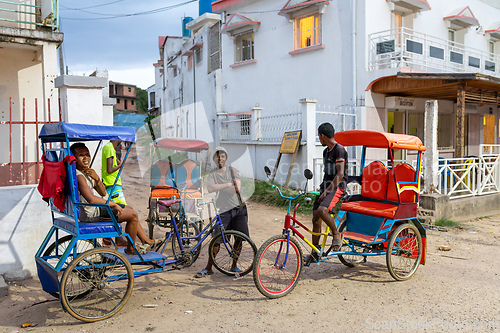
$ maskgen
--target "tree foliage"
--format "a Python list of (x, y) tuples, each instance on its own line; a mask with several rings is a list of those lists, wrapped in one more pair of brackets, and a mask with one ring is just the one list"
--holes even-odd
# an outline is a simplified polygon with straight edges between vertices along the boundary
[(142, 89), (138, 87), (136, 87), (137, 107), (137, 112), (140, 114), (147, 114), (148, 106), (148, 96), (147, 91)]

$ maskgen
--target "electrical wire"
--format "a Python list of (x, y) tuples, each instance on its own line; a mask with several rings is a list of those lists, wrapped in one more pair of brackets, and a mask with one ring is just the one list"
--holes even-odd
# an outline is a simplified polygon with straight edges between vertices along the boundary
[(100, 7), (116, 3), (121, 2), (126, 0), (117, 0), (115, 1), (114, 1), (102, 4), (91, 6), (79, 8), (75, 8), (67, 7), (61, 4), (60, 7), (69, 10), (82, 10), (94, 8)]
[(184, 2), (168, 6), (155, 9), (142, 12), (133, 13), (127, 14), (121, 14), (115, 15), (99, 13), (91, 12), (80, 9), (77, 9), (87, 13), (99, 15), (112, 15), (107, 17), (97, 18), (79, 18), (61, 17), (61, 19), (72, 20), (102, 20), (119, 18), (135, 16), (147, 15), (154, 14), (169, 10), (180, 7), (186, 5), (190, 3), (196, 2), (199, 0), (189, 0)]

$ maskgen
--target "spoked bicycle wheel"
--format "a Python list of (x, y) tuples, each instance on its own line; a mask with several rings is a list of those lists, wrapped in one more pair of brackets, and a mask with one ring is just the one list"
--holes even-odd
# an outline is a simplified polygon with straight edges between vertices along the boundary
[[(199, 241), (200, 237), (193, 238), (189, 239), (182, 239), (181, 241), (183, 246), (184, 254), (181, 250), (174, 230), (172, 230), (173, 234), (171, 238), (172, 249), (174, 257), (178, 260), (180, 260), (184, 257), (185, 261), (183, 264), (184, 267), (188, 267), (197, 260), (201, 251), (201, 246), (198, 246), (194, 252), (189, 255), (189, 259), (186, 255)], [(194, 237), (200, 234), (197, 223), (189, 221), (185, 221), (181, 224), (179, 224), (179, 233), (181, 238), (186, 237)]]
[(391, 236), (388, 244), (386, 256), (386, 261), (389, 272), (394, 279), (401, 281), (410, 278), (416, 271), (420, 263), (422, 255), (422, 239), (418, 230), (414, 225), (408, 224), (403, 224), (396, 228), (396, 229)]
[(277, 298), (285, 296), (295, 288), (301, 273), (303, 262), (301, 247), (293, 237), (287, 243), (287, 235), (277, 235), (267, 240), (260, 248), (257, 254), (253, 271), (253, 276), (255, 284), (259, 291), (265, 296), (269, 298)]
[[(108, 318), (115, 314), (122, 308), (129, 298), (132, 291), (134, 275), (130, 264), (126, 258), (116, 250), (104, 248), (95, 248), (79, 255), (73, 260), (63, 274), (60, 285), (61, 299), (63, 307), (74, 317), (82, 321), (91, 322)], [(81, 290), (91, 290), (85, 297), (77, 297), (71, 296), (79, 294)]]
[[(341, 256), (339, 253), (338, 257), (341, 262), (346, 266), (351, 267), (356, 267), (365, 260), (366, 256), (345, 254)], [(354, 243), (346, 243), (347, 240), (344, 240), (342, 246), (340, 250), (344, 252), (359, 252), (360, 254), (363, 252), (363, 248), (359, 246)], [(338, 230), (341, 232), (345, 231), (346, 227), (346, 221), (344, 220), (340, 225)]]
[(212, 262), (216, 269), (229, 276), (243, 276), (252, 271), (254, 260), (257, 249), (253, 241), (246, 234), (233, 230), (227, 230), (229, 231), (224, 231), (213, 238), (209, 246), (209, 255)]
[[(73, 237), (70, 235), (66, 235), (59, 239), (57, 243), (57, 249), (56, 246), (56, 242), (51, 243), (46, 249), (43, 254), (44, 257), (51, 256), (61, 256), (69, 245)], [(83, 253), (91, 249), (95, 248), (94, 244), (94, 240), (90, 239), (84, 239), (80, 240), (77, 240), (76, 243), (77, 254)], [(74, 258), (73, 253), (70, 254), (62, 266), (64, 270)], [(58, 264), (59, 258), (55, 257), (53, 258), (47, 259), (47, 262), (54, 267)], [(78, 294), (72, 296), (76, 297), (80, 297), (85, 295), (91, 290), (80, 290)], [(59, 298), (59, 292), (50, 293), (53, 297)], [(96, 240), (96, 245), (100, 246), (99, 240)], [(62, 271), (58, 274), (62, 275)]]

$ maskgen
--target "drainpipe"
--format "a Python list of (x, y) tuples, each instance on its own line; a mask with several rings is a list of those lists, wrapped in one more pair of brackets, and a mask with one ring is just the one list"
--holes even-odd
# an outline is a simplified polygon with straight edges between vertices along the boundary
[(353, 60), (352, 93), (352, 103), (353, 107), (357, 107), (357, 67), (356, 44), (356, 0), (352, 0), (352, 56)]

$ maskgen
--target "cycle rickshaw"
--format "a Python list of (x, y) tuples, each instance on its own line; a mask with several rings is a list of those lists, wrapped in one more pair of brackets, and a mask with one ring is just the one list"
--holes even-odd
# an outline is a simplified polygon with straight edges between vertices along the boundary
[[(149, 237), (153, 237), (154, 227), (157, 226), (165, 228), (171, 228), (171, 212), (175, 209), (179, 225), (181, 235), (197, 234), (203, 227), (203, 221), (200, 216), (200, 208), (196, 204), (202, 201), (204, 196), (202, 182), (203, 171), (201, 165), (203, 151), (208, 153), (209, 145), (205, 141), (193, 139), (163, 137), (155, 140), (150, 145), (150, 155), (153, 161), (150, 174), (150, 187), (148, 223)], [(182, 197), (182, 204), (173, 205), (168, 208), (163, 203)], [(195, 158), (188, 156), (195, 154)], [(191, 240), (185, 240), (187, 244)]]
[[(280, 189), (276, 187), (281, 197), (287, 199), (289, 203), (282, 234), (270, 238), (261, 246), (256, 257), (253, 274), (256, 286), (263, 295), (270, 298), (277, 298), (287, 295), (296, 286), (304, 264), (301, 245), (297, 240), (302, 240), (311, 250), (310, 254), (313, 262), (320, 263), (336, 255), (345, 266), (354, 267), (365, 261), (368, 257), (384, 255), (390, 275), (397, 280), (406, 280), (415, 273), (420, 264), (425, 264), (426, 252), (426, 231), (417, 217), (417, 210), (422, 159), (422, 155), (426, 148), (417, 136), (362, 130), (353, 130), (335, 133), (335, 140), (344, 146), (362, 146), (361, 175), (348, 178), (361, 184), (361, 194), (348, 196), (342, 203), (335, 219), (336, 225), (343, 237), (343, 243), (339, 251), (332, 251), (332, 246), (328, 247), (329, 227), (322, 233), (314, 233), (296, 219), (297, 204), (291, 215), (291, 203), (303, 193), (294, 197), (284, 196)], [(393, 149), (411, 150), (417, 152), (416, 169), (406, 163), (394, 164)], [(380, 161), (373, 161), (367, 165), (367, 148), (382, 148), (388, 151), (389, 161), (387, 166)], [(301, 234), (300, 228), (314, 235), (322, 236), (319, 249)], [(307, 168), (303, 174), (310, 180), (314, 175)], [(271, 173), (267, 167), (266, 173)]]
[[(216, 268), (228, 275), (244, 275), (252, 270), (256, 246), (247, 236), (236, 231), (225, 231), (221, 225), (220, 218), (217, 214), (202, 231), (195, 235), (183, 237), (180, 235), (175, 216), (171, 216), (172, 230), (166, 234), (165, 241), (147, 254), (140, 254), (137, 250), (135, 255), (126, 254), (124, 248), (115, 248), (102, 247), (102, 239), (123, 236), (133, 241), (127, 233), (122, 230), (108, 203), (99, 205), (79, 202), (79, 195), (76, 177), (75, 164), (71, 162), (70, 144), (74, 142), (87, 141), (99, 141), (96, 153), (103, 140), (118, 140), (130, 143), (126, 154), (118, 173), (117, 180), (133, 145), (136, 139), (135, 129), (131, 127), (118, 127), (62, 123), (44, 124), (39, 135), (42, 145), (44, 164), (44, 169), (58, 169), (59, 175), (47, 174), (45, 181), (57, 183), (61, 194), (56, 203), (51, 197), (50, 202), (53, 224), (37, 252), (35, 256), (38, 274), (43, 290), (59, 298), (64, 310), (77, 319), (90, 322), (106, 319), (114, 315), (124, 306), (131, 294), (135, 277), (162, 271), (169, 267), (176, 268), (188, 266), (208, 235), (212, 235), (209, 250), (209, 254)], [(79, 208), (86, 205), (95, 206), (108, 210), (110, 219), (91, 223), (79, 221)], [(176, 239), (179, 250), (172, 256), (167, 256), (165, 250), (170, 237)], [(181, 245), (186, 238), (198, 240), (189, 250)], [(173, 199), (163, 204), (167, 207), (181, 203), (181, 199)], [(215, 259), (212, 249), (215, 246), (220, 249)], [(218, 233), (211, 232), (216, 228), (220, 228)], [(238, 248), (232, 246), (238, 241)], [(238, 273), (233, 269), (237, 265)]]

